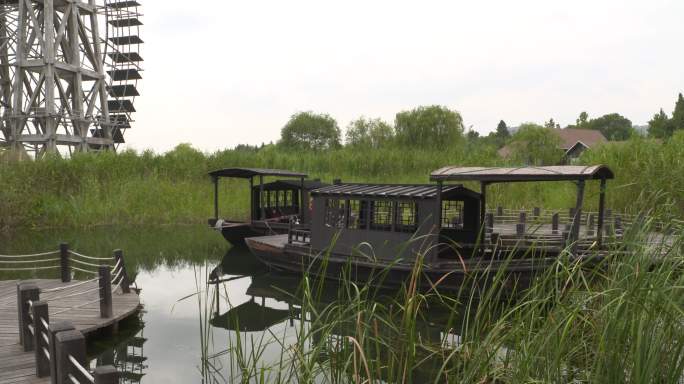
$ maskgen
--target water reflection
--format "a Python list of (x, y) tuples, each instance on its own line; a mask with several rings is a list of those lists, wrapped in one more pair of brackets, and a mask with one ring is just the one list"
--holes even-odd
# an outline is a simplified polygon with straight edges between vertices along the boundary
[[(340, 289), (337, 282), (307, 282), (315, 285), (316, 299), (305, 306), (301, 299), (302, 279), (298, 276), (270, 271), (244, 248), (229, 248), (221, 236), (203, 226), (154, 228), (100, 228), (84, 231), (43, 231), (12, 234), (0, 239), (0, 253), (21, 253), (53, 249), (60, 241), (67, 241), (77, 250), (93, 255), (108, 254), (115, 248), (124, 249), (128, 269), (134, 274), (144, 308), (140, 315), (123, 324), (116, 336), (103, 335), (88, 346), (92, 366), (113, 363), (122, 371), (127, 383), (151, 383), (238, 382), (255, 375), (250, 367), (276, 365), (283, 356), (283, 351), (299, 343), (301, 335), (323, 323), (315, 316), (324, 308), (339, 299)], [(448, 336), (446, 323), (457, 329), (450, 310), (434, 305), (421, 318), (417, 326), (421, 339), (458, 344), (458, 337), (453, 333)], [(341, 323), (329, 332), (319, 333), (306, 342), (310, 345), (320, 342), (316, 337), (343, 338), (356, 332), (354, 323)], [(386, 304), (397, 292), (376, 291), (373, 296)], [(413, 375), (430, 377), (421, 367)], [(380, 327), (379, 332), (388, 332)]]
[[(234, 359), (238, 349), (247, 347), (251, 352), (259, 355), (262, 361), (260, 366), (275, 365), (296, 344), (300, 345), (302, 335), (307, 333), (305, 347), (311, 350), (317, 345), (325, 348), (336, 348), (345, 343), (348, 336), (356, 337), (359, 331), (355, 321), (342, 321), (329, 328), (325, 318), (316, 318), (332, 305), (344, 305), (345, 300), (342, 296), (340, 283), (331, 280), (308, 282), (315, 287), (315, 300), (304, 303), (302, 296), (303, 278), (297, 275), (266, 270), (250, 253), (240, 250), (233, 250), (227, 254), (212, 274), (213, 282), (220, 292), (223, 282), (250, 281), (244, 289), (245, 300), (236, 304), (234, 295), (223, 296), (229, 303), (229, 308), (222, 308), (211, 317), (210, 325), (228, 331), (233, 337), (237, 334), (251, 341), (237, 346), (229, 343), (226, 352), (232, 355), (224, 359)], [(432, 303), (419, 318), (415, 325), (415, 331), (422, 345), (432, 345), (452, 349), (458, 347), (460, 339), (456, 331), (464, 324), (463, 314), (454, 311), (452, 306)], [(429, 353), (426, 349), (424, 357), (426, 361), (411, 372), (414, 382), (432, 381), (440, 363), (431, 363), (428, 358)], [(400, 293), (395, 290), (376, 289), (368, 299), (386, 305), (392, 302)], [(377, 336), (390, 341), (394, 336), (393, 330), (381, 324), (376, 327)], [(249, 377), (243, 371), (241, 376), (226, 376), (243, 380)], [(278, 338), (277, 342), (263, 341), (264, 336), (268, 339)], [(251, 361), (238, 366), (249, 369)], [(320, 359), (329, 357), (329, 353), (322, 353)], [(248, 275), (234, 274), (239, 271)]]

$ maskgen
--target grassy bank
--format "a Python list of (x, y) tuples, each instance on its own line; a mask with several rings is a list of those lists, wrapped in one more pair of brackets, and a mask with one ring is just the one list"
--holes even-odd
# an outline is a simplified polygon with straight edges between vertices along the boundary
[[(0, 165), (0, 228), (11, 229), (26, 227), (72, 227), (117, 224), (138, 224), (201, 223), (212, 213), (212, 188), (206, 172), (212, 169), (233, 166), (284, 168), (308, 172), (313, 177), (329, 181), (337, 177), (347, 181), (428, 183), (428, 172), (446, 165), (511, 165), (497, 157), (494, 146), (465, 145), (444, 151), (389, 148), (370, 150), (347, 148), (322, 152), (287, 152), (271, 146), (258, 150), (229, 150), (204, 154), (184, 145), (164, 154), (124, 152), (117, 154), (82, 154), (69, 159), (51, 158), (36, 162), (4, 163)], [(584, 155), (580, 161), (586, 164), (605, 163), (617, 172), (617, 179), (609, 185), (609, 204), (615, 209), (634, 211), (669, 202), (667, 210), (676, 215), (684, 213), (684, 134), (663, 144), (648, 140), (636, 139), (626, 143), (610, 144)], [(550, 185), (528, 184), (493, 188), (494, 203), (510, 206), (542, 206), (564, 208), (573, 203), (573, 189), (568, 183)], [(222, 182), (221, 212), (223, 216), (241, 217), (246, 214), (246, 181)], [(596, 189), (589, 189), (589, 205), (595, 204)]]

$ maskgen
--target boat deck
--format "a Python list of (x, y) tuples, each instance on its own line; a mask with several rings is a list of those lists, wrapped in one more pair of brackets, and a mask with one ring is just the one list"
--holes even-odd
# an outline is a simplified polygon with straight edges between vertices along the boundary
[[(113, 310), (112, 317), (101, 319), (99, 301), (98, 282), (94, 281), (80, 286), (75, 290), (82, 291), (92, 291), (78, 296), (61, 298), (56, 296), (69, 296), (64, 294), (49, 294), (41, 295), (41, 300), (48, 301), (49, 314), (50, 322), (64, 320), (70, 321), (76, 329), (87, 335), (116, 324), (122, 320), (136, 313), (140, 306), (139, 296), (132, 289), (130, 293), (124, 294), (119, 290), (112, 292)], [(19, 342), (18, 308), (17, 301), (17, 280), (0, 281), (0, 384), (41, 383), (50, 383), (50, 377), (40, 378), (36, 377), (35, 352), (25, 352)], [(65, 283), (57, 279), (21, 280), (22, 283), (34, 283), (42, 290), (75, 285), (78, 281)], [(82, 305), (90, 302), (94, 303)]]

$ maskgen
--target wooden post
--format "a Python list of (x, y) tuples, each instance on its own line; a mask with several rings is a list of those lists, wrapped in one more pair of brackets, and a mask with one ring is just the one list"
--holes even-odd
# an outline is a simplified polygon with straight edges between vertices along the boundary
[(443, 184), (442, 180), (437, 182), (436, 201), (436, 212), (435, 216), (436, 220), (436, 226), (440, 231), (442, 224), (442, 196)]
[(259, 205), (261, 217), (260, 218), (261, 220), (265, 220), (266, 218), (264, 204), (263, 198), (264, 200), (263, 193), (264, 192), (263, 185), (263, 175), (259, 175)]
[(600, 183), (600, 187), (599, 204), (597, 234), (597, 241), (599, 246), (601, 246), (603, 241), (603, 233), (605, 209), (605, 203), (606, 183), (606, 179), (601, 179)]
[(48, 349), (51, 357), (50, 362), (50, 370), (51, 384), (56, 384), (58, 375), (58, 368), (56, 362), (56, 335), (61, 332), (68, 331), (72, 331), (75, 329), (71, 322), (65, 321), (58, 321), (50, 323), (48, 329), (49, 347)]
[(538, 207), (534, 207), (533, 210), (533, 216), (538, 219), (541, 214), (541, 209)]
[(54, 356), (57, 369), (56, 384), (66, 384), (70, 383), (69, 374), (73, 375), (79, 382), (83, 383), (87, 382), (80, 371), (74, 365), (70, 360), (70, 356), (74, 358), (81, 366), (85, 367), (86, 363), (86, 345), (85, 338), (81, 332), (76, 330), (64, 331), (56, 334), (55, 339), (55, 345), (56, 355)]
[(516, 226), (516, 235), (519, 237), (523, 237), (525, 233), (526, 229), (526, 226), (524, 222), (522, 223), (517, 223)]
[(488, 213), (487, 212), (485, 221), (486, 223), (486, 231), (490, 233), (493, 231), (494, 223), (494, 214), (492, 213)]
[(254, 181), (253, 180), (253, 176), (249, 178), (249, 182), (250, 208), (250, 221), (255, 219), (254, 195), (253, 186)]
[(552, 215), (552, 233), (557, 233), (559, 228), (559, 214), (560, 213), (556, 212)]
[(617, 215), (614, 218), (614, 225), (615, 233), (617, 234), (621, 234), (623, 231), (622, 225), (622, 221), (621, 216)]
[(93, 373), (94, 380), (94, 384), (119, 384), (119, 373), (116, 368), (110, 365), (96, 367)]
[(581, 213), (583, 204), (585, 181), (580, 179), (577, 184), (577, 197), (576, 206), (574, 210), (573, 223), (570, 236), (570, 241), (575, 244), (573, 247), (573, 254), (576, 249), (576, 245), (577, 241), (579, 237), (580, 223)]
[(71, 282), (71, 271), (69, 257), (69, 247), (68, 243), (60, 243), (60, 264), (61, 278), (62, 282)]
[(525, 211), (520, 211), (519, 216), (519, 223), (523, 223), (522, 224), (526, 223), (526, 218), (527, 216)]
[(497, 211), (496, 215), (500, 217), (503, 216), (503, 207), (501, 206), (497, 206)]
[(123, 252), (121, 249), (115, 249), (114, 252), (115, 262), (120, 264), (121, 275), (120, 279), (122, 291), (124, 293), (130, 293), (130, 279), (126, 267)]
[(50, 362), (45, 353), (46, 350), (49, 354), (48, 344), (42, 335), (48, 335), (48, 330), (45, 324), (49, 324), (48, 303), (44, 301), (34, 301), (32, 307), (34, 334), (35, 360), (36, 360), (36, 377), (45, 377), (50, 375)]
[(98, 269), (99, 280), (99, 284), (100, 290), (99, 289), (100, 305), (100, 314), (102, 318), (110, 318), (113, 314), (112, 301), (111, 278), (111, 274), (110, 267), (105, 265), (101, 265)]
[(18, 315), (19, 327), (20, 341), (24, 347), (24, 351), (27, 352), (34, 350), (34, 339), (29, 329), (29, 325), (32, 324), (29, 313), (30, 313), (31, 309), (29, 302), (37, 302), (39, 299), (39, 288), (34, 283), (18, 283)]
[(219, 191), (218, 184), (218, 177), (213, 177), (214, 191), (214, 217), (217, 221), (219, 217), (219, 200), (218, 195)]
[(486, 194), (487, 188), (487, 183), (485, 182), (481, 182), (480, 185), (481, 192), (480, 211), (480, 226), (484, 226), (486, 221), (486, 208), (487, 192)]
[(562, 233), (562, 247), (566, 247), (569, 245), (570, 233), (571, 232), (565, 231), (563, 232)]
[(588, 236), (592, 236), (594, 235), (594, 231), (595, 219), (594, 214), (589, 214), (588, 216), (587, 223), (587, 227), (586, 232)]
[(500, 236), (499, 233), (493, 232), (490, 237), (490, 242), (494, 245), (496, 246), (498, 244)]
[[(435, 218), (435, 222), (436, 234), (435, 243), (439, 243), (442, 226), (442, 203), (443, 181), (439, 180), (437, 183), (436, 198), (435, 207), (436, 211), (434, 216)], [(436, 260), (439, 255), (439, 245), (431, 251), (430, 261)], [(367, 220), (368, 224), (368, 228), (370, 229), (371, 216), (369, 215)]]
[(300, 197), (300, 203), (299, 210), (300, 222), (304, 222), (304, 210), (305, 204), (308, 206), (305, 202), (304, 185), (304, 177), (301, 177), (300, 180), (300, 193), (299, 191)]
[(219, 288), (220, 280), (218, 276), (217, 275), (215, 286), (215, 296), (216, 308), (215, 315), (216, 317), (220, 316), (220, 293)]

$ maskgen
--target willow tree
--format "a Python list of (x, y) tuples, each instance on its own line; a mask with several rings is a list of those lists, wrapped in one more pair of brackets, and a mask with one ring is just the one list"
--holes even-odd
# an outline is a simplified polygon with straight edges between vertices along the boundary
[(403, 111), (396, 114), (395, 121), (395, 131), (398, 142), (407, 146), (415, 146), (427, 148), (444, 148), (462, 142), (464, 128), (462, 118), (458, 112), (443, 106), (432, 105), (434, 106), (422, 106), (409, 111)]

